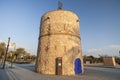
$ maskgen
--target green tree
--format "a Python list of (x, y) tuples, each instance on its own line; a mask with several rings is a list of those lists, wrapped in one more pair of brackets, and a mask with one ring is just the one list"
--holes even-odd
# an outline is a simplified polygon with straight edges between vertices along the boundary
[(3, 61), (6, 50), (6, 45), (3, 41), (1, 44), (0, 42), (0, 59), (2, 59), (2, 61)]
[(88, 57), (91, 59), (91, 63), (95, 63), (95, 57), (91, 55)]
[(17, 60), (19, 55), (20, 57), (22, 54), (22, 57), (25, 53), (26, 52), (24, 48), (17, 48), (15, 52), (16, 58)]
[(33, 61), (37, 60), (36, 59), (36, 56), (35, 55), (31, 55), (32, 62)]
[(24, 55), (24, 60), (26, 60), (30, 59), (31, 55), (30, 57), (30, 53), (25, 52)]

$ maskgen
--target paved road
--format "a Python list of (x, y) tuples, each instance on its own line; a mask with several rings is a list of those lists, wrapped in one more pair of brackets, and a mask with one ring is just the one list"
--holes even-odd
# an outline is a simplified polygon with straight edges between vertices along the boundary
[(120, 69), (108, 68), (92, 67), (85, 67), (85, 72), (84, 76), (89, 80), (120, 80)]
[(120, 80), (120, 69), (107, 68), (91, 67), (85, 67), (85, 73), (81, 75), (71, 76), (61, 76), (45, 75), (39, 74), (34, 72), (34, 65), (32, 64), (16, 64), (13, 69), (9, 68), (10, 65), (7, 66), (5, 70), (1, 69), (0, 70), (0, 80)]

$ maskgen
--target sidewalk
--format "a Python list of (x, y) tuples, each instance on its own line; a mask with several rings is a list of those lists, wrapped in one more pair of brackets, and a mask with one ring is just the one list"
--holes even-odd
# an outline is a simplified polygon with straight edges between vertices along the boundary
[(27, 69), (23, 68), (13, 65), (13, 67), (11, 70), (10, 65), (9, 63), (6, 63), (6, 65), (5, 69), (0, 69), (0, 80), (82, 80), (80, 79), (80, 75), (78, 76), (64, 76), (50, 75), (45, 75), (37, 73), (33, 71), (31, 71)]
[(6, 69), (2, 69), (3, 66), (1, 62), (0, 65), (0, 80), (9, 80), (9, 78), (6, 72)]
[[(85, 73), (81, 75), (70, 76), (66, 76), (50, 75), (45, 75), (34, 72), (34, 68), (35, 66), (34, 64), (30, 65), (32, 64), (17, 64), (13, 65), (13, 66), (12, 70), (10, 67), (10, 63), (6, 63), (6, 65), (5, 69), (0, 69), (0, 80), (119, 80), (120, 78), (119, 73), (120, 75), (120, 70), (111, 68), (106, 68), (102, 67), (104, 68), (98, 67), (85, 67)], [(31, 69), (33, 70), (30, 70)]]

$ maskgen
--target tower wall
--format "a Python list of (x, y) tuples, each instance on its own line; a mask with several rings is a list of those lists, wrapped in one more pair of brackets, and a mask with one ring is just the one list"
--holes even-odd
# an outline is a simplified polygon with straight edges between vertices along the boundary
[[(42, 16), (40, 28), (40, 32), (38, 48), (38, 56), (36, 64), (36, 71), (43, 74), (56, 74), (56, 58), (61, 57), (62, 59), (62, 75), (73, 75), (75, 74), (74, 69), (75, 68), (74, 63), (76, 58), (80, 58), (80, 59), (82, 62), (83, 63), (82, 54), (81, 44), (79, 26), (79, 20), (77, 16), (73, 12), (62, 10), (54, 10), (56, 11), (52, 11), (48, 12)], [(83, 70), (83, 65), (82, 63), (82, 72)]]

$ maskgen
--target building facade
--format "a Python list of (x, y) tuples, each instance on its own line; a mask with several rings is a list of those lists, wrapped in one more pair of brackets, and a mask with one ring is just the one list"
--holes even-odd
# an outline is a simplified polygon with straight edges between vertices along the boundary
[(36, 70), (36, 72), (43, 74), (64, 75), (72, 75), (79, 74), (83, 73), (83, 63), (82, 50), (81, 45), (80, 30), (79, 26), (80, 22), (78, 16), (74, 13), (70, 11), (64, 10), (53, 10), (55, 11), (50, 11), (44, 14), (41, 19), (40, 30), (40, 32), (38, 46), (37, 58), (35, 70)]

